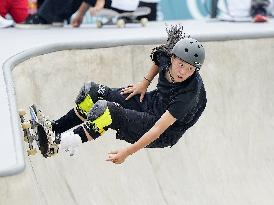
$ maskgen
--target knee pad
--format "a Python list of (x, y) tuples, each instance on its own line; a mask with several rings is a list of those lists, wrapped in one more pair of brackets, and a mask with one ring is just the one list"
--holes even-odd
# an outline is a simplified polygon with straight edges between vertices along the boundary
[(88, 93), (83, 100), (83, 101), (78, 104), (76, 104), (76, 109), (79, 114), (84, 118), (86, 119), (87, 118), (87, 114), (91, 109), (93, 107), (94, 103), (92, 99)]
[(112, 123), (112, 119), (111, 114), (108, 107), (107, 101), (103, 100), (98, 100), (94, 105), (92, 109), (88, 112), (87, 116), (87, 120), (84, 125), (84, 127), (91, 136), (91, 137), (95, 139), (101, 135), (109, 128)]
[(110, 89), (105, 86), (96, 84), (92, 82), (88, 83), (85, 83), (83, 87), (81, 89), (75, 101), (76, 105), (76, 109), (79, 114), (86, 119), (87, 117), (88, 112), (90, 111), (96, 101), (97, 102), (99, 99), (103, 99), (105, 97), (107, 89)]

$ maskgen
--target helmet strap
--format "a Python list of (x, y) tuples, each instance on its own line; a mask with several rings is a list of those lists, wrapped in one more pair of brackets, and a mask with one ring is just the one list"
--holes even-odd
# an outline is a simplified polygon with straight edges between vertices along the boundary
[(170, 71), (171, 67), (168, 68), (168, 73), (173, 84), (174, 82), (175, 84), (175, 79), (174, 78), (171, 74)]

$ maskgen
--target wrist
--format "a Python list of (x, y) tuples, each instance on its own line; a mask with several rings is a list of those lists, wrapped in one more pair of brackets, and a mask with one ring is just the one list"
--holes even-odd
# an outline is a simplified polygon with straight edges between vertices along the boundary
[(85, 13), (86, 12), (78, 11), (76, 15), (77, 15), (77, 18), (81, 18), (82, 19), (84, 17)]
[(131, 147), (127, 147), (126, 149), (125, 147), (125, 150), (128, 156), (132, 155), (133, 154), (135, 153), (129, 148)]
[(145, 77), (144, 76), (144, 81), (148, 83), (148, 85), (150, 85), (152, 81)]

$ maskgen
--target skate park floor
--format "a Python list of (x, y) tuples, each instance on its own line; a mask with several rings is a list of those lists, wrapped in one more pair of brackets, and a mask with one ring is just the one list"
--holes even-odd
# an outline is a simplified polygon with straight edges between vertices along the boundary
[[(191, 20), (187, 21), (155, 22), (144, 28), (132, 24), (124, 29), (109, 27), (97, 29), (92, 25), (86, 25), (78, 29), (68, 27), (58, 28), (25, 30), (13, 28), (0, 30), (0, 61), (3, 72), (1, 76), (0, 97), (1, 110), (0, 167), (0, 204), (42, 204), (191, 204), (219, 204), (254, 205), (261, 204), (272, 205), (274, 201), (274, 146), (273, 133), (274, 129), (273, 104), (274, 96), (272, 91), (274, 86), (272, 55), (274, 51), (274, 22), (262, 24), (221, 22), (209, 20)], [(18, 108), (25, 108), (32, 103), (36, 103), (52, 118), (58, 118), (73, 106), (74, 99), (83, 83), (90, 80), (116, 87), (139, 81), (151, 65), (149, 55), (152, 48), (166, 40), (166, 23), (170, 25), (175, 23), (183, 25), (186, 33), (204, 42), (206, 50), (206, 61), (201, 73), (207, 90), (208, 102), (207, 108), (198, 123), (187, 132), (176, 146), (171, 149), (143, 150), (130, 157), (124, 164), (118, 166), (104, 161), (108, 152), (126, 146), (126, 143), (115, 139), (115, 131), (109, 131), (95, 142), (83, 144), (74, 157), (70, 157), (64, 153), (49, 159), (45, 159), (38, 155), (30, 157), (26, 156), (26, 147), (22, 140), (17, 113)], [(150, 89), (155, 88), (155, 80)]]

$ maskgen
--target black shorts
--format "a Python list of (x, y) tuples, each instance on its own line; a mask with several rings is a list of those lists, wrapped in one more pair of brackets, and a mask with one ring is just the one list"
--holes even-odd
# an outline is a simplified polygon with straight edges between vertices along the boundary
[[(156, 122), (162, 115), (166, 111), (162, 101), (161, 97), (157, 90), (147, 92), (142, 102), (140, 102), (140, 95), (133, 96), (130, 100), (125, 100), (128, 95), (123, 95), (120, 93), (122, 88), (110, 88), (106, 86), (96, 84), (91, 82), (91, 90), (90, 94), (94, 95), (95, 92), (100, 94), (94, 98), (99, 99), (105, 99), (108, 103), (108, 107), (110, 111), (112, 119), (112, 123), (110, 127), (111, 128), (117, 131), (116, 138), (128, 142), (132, 144), (139, 140), (145, 133), (153, 127)], [(160, 137), (149, 145), (147, 147), (153, 148), (156, 147), (165, 147), (174, 145), (182, 135), (184, 133), (175, 132), (169, 129), (167, 129)]]

